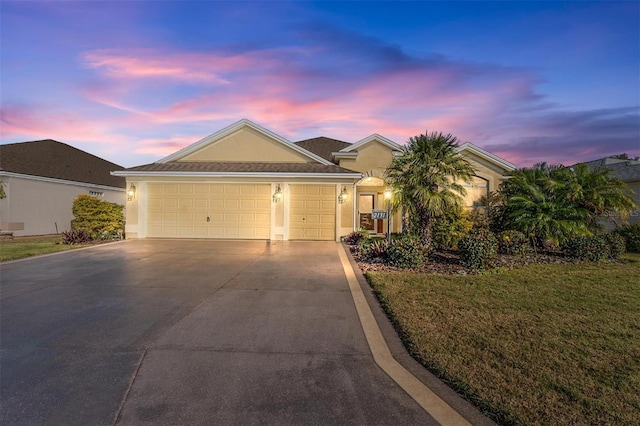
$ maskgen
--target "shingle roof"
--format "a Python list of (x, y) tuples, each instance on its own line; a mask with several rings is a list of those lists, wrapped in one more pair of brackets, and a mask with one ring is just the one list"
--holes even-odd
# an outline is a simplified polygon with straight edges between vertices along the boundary
[(0, 170), (8, 172), (80, 182), (121, 188), (125, 188), (125, 178), (110, 175), (110, 171), (123, 170), (123, 167), (63, 143), (49, 139), (44, 140), (0, 145)]
[(315, 154), (325, 159), (337, 163), (333, 157), (332, 153), (339, 151), (353, 144), (350, 143), (325, 137), (318, 137), (300, 141), (294, 143), (302, 148)]
[(170, 172), (233, 173), (320, 173), (324, 174), (329, 173), (343, 174), (344, 173), (357, 174), (357, 172), (334, 165), (327, 165), (316, 163), (272, 163), (250, 162), (169, 162), (165, 163), (153, 163), (134, 167), (126, 169), (124, 175), (127, 172)]
[(611, 176), (626, 182), (636, 181), (640, 180), (640, 161), (636, 160), (625, 160), (608, 157), (584, 163), (591, 169), (599, 167), (608, 169), (612, 171)]

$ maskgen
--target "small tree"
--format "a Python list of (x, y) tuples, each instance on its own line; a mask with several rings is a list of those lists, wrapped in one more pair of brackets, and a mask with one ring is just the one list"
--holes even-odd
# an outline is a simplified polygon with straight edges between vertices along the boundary
[(0, 199), (2, 199), (6, 198), (6, 193), (4, 187), (4, 182), (0, 181)]
[(86, 195), (79, 195), (73, 203), (72, 212), (75, 218), (72, 222), (72, 229), (85, 231), (94, 239), (107, 239), (122, 238), (124, 226), (123, 206), (118, 204), (101, 200), (100, 198)]
[(407, 146), (402, 155), (393, 159), (386, 171), (386, 177), (393, 191), (392, 207), (395, 212), (401, 209), (408, 215), (410, 231), (419, 236), (425, 250), (429, 251), (432, 247), (432, 228), (434, 219), (453, 209), (461, 208), (466, 191), (459, 181), (469, 181), (475, 172), (469, 162), (456, 151), (458, 139), (450, 134), (449, 135), (433, 132), (410, 138)]

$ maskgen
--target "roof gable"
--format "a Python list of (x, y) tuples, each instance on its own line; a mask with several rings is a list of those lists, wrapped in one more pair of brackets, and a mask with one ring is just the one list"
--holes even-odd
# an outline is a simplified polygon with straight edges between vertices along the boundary
[(391, 150), (401, 152), (403, 149), (403, 147), (389, 139), (382, 136), (376, 133), (369, 136), (339, 151), (339, 152), (344, 153), (357, 151), (361, 147), (373, 142), (377, 142), (382, 144), (390, 148)]
[(108, 186), (118, 188), (125, 188), (125, 178), (110, 175), (111, 171), (123, 170), (123, 167), (58, 141), (49, 139), (45, 140), (0, 145), (0, 170), (13, 173)]
[(503, 171), (503, 173), (509, 172), (517, 168), (514, 164), (513, 164), (469, 142), (466, 142), (456, 148), (456, 151), (462, 155), (466, 152), (475, 156), (482, 160), (489, 165), (494, 166), (491, 168), (497, 168)]
[(318, 163), (327, 165), (333, 163), (294, 144), (282, 137), (246, 119), (243, 119), (188, 146), (158, 161), (157, 163), (202, 161), (225, 162), (306, 162)]

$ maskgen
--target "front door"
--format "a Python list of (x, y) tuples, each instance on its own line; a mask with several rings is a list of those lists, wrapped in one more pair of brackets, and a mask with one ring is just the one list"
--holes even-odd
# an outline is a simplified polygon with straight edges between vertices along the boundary
[(375, 221), (372, 217), (372, 213), (375, 205), (375, 194), (360, 194), (359, 197), (358, 208), (358, 212), (359, 228), (365, 229), (371, 233), (376, 233)]

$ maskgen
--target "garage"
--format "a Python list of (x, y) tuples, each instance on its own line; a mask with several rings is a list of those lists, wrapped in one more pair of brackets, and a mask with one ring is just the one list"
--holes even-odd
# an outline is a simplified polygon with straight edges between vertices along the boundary
[(204, 238), (237, 239), (270, 239), (271, 189), (270, 184), (198, 183), (148, 183), (148, 207), (147, 236), (165, 238)]
[(336, 185), (290, 184), (290, 193), (289, 238), (293, 240), (322, 240), (331, 241), (335, 240), (336, 218)]

